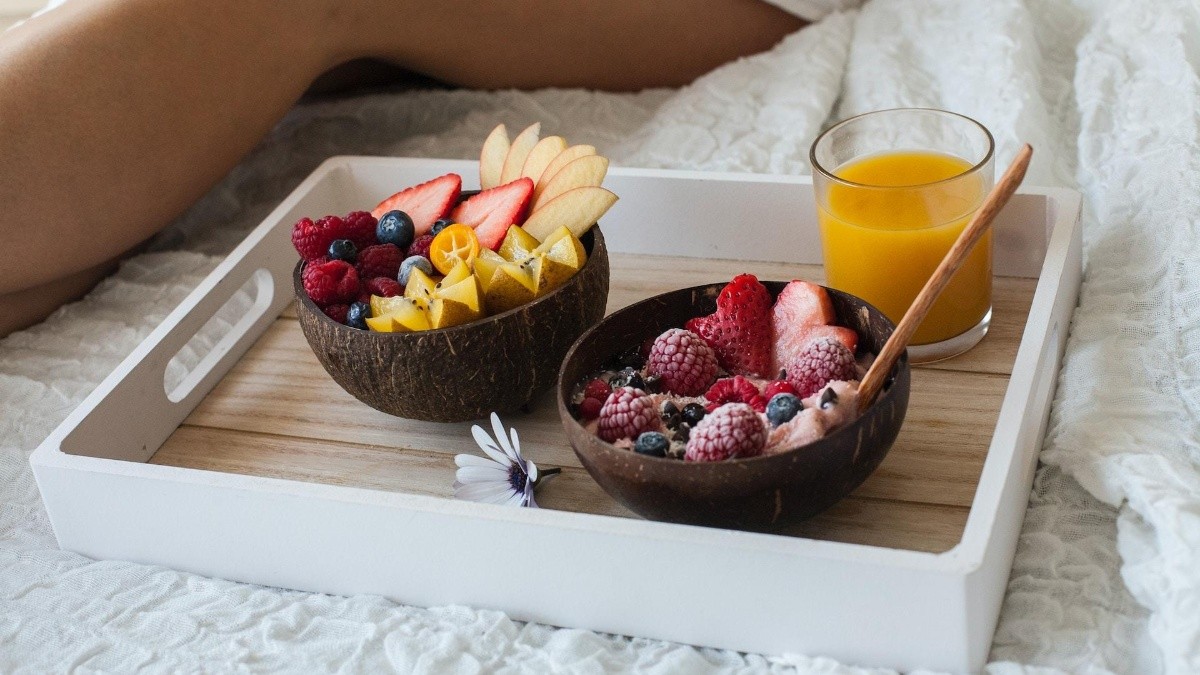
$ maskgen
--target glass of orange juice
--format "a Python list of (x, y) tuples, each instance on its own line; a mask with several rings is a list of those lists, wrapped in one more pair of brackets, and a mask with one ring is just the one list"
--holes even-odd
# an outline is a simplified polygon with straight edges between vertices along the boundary
[[(993, 184), (993, 139), (986, 128), (968, 117), (935, 109), (894, 109), (868, 113), (842, 121), (818, 136), (810, 153), (828, 285), (864, 298), (897, 323), (984, 199)], [(979, 242), (916, 331), (908, 349), (913, 362), (937, 361), (962, 353), (978, 343), (987, 332), (991, 318), (992, 260), (991, 231)]]

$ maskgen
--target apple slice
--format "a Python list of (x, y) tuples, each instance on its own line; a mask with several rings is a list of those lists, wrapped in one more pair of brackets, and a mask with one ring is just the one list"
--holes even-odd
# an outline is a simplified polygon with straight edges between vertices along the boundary
[(521, 176), (530, 178), (536, 184), (545, 169), (553, 159), (562, 153), (568, 147), (565, 139), (560, 136), (550, 136), (540, 140), (530, 152), (521, 170)]
[(617, 195), (604, 188), (588, 186), (571, 189), (547, 202), (527, 219), (522, 227), (526, 232), (543, 241), (561, 226), (565, 226), (577, 237), (581, 238), (618, 199)]
[(512, 142), (505, 159), (498, 184), (504, 185), (521, 177), (521, 172), (529, 155), (538, 142), (540, 131), (540, 122), (529, 126), (520, 133)]
[(535, 180), (535, 198), (546, 186), (556, 173), (569, 163), (581, 157), (596, 154), (596, 148), (591, 145), (575, 145), (566, 149), (551, 161), (544, 169), (540, 177)]
[(609, 160), (603, 156), (595, 155), (587, 155), (570, 162), (554, 175), (541, 194), (535, 197), (531, 211), (534, 212), (543, 205), (569, 190), (580, 187), (599, 187), (602, 183), (607, 171)]
[(480, 159), (480, 183), (482, 191), (501, 184), (500, 178), (505, 160), (510, 150), (510, 142), (505, 124), (500, 124), (491, 131), (483, 144)]

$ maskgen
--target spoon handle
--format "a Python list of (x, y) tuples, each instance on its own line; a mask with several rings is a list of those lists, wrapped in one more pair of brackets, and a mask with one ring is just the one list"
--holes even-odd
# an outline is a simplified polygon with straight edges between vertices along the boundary
[(953, 244), (900, 321), (859, 385), (859, 410), (864, 410), (874, 401), (896, 362), (905, 350), (913, 334), (952, 277), (960, 268), (973, 247), (987, 230), (999, 212), (1015, 192), (1025, 176), (1033, 151), (1031, 145), (1025, 144), (1018, 153), (1001, 178), (989, 193), (981, 206)]

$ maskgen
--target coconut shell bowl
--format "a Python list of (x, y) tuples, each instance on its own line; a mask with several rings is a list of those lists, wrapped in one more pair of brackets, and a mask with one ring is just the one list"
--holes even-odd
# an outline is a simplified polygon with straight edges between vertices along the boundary
[[(858, 487), (879, 466), (896, 439), (905, 417), (910, 391), (910, 368), (906, 354), (899, 358), (883, 391), (857, 420), (811, 443), (776, 454), (714, 462), (694, 462), (645, 455), (613, 446), (584, 428), (573, 415), (569, 405), (575, 384), (597, 372), (616, 355), (670, 328), (683, 326), (688, 319), (715, 312), (716, 298), (724, 283), (683, 289), (655, 296), (614, 313), (583, 335), (567, 355), (559, 377), (557, 403), (565, 431), (584, 468), (614, 499), (647, 519), (687, 524), (770, 531), (811, 517), (825, 510)], [(859, 351), (878, 354), (896, 326), (880, 312), (858, 297), (827, 288), (839, 323), (859, 333)], [(774, 296), (786, 285), (779, 282), (763, 282)]]
[(301, 282), (302, 261), (294, 268), (293, 281), (299, 321), (307, 342), (330, 377), (349, 394), (372, 408), (395, 416), (434, 422), (458, 422), (483, 418), (492, 412), (516, 411), (553, 385), (565, 354), (579, 336), (604, 316), (609, 286), (609, 261), (600, 227), (593, 227), (580, 239), (589, 255), (584, 265), (564, 285), (522, 306), (466, 324), (442, 329), (405, 333), (380, 333), (354, 329), (331, 320), (307, 296)]

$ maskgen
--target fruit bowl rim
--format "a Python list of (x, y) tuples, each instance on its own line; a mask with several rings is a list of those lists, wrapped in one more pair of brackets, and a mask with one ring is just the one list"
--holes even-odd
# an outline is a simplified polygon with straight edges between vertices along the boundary
[[(717, 467), (750, 464), (758, 462), (778, 461), (782, 458), (826, 440), (840, 436), (861, 424), (868, 412), (897, 394), (894, 384), (903, 370), (912, 371), (907, 349), (902, 353), (887, 380), (884, 388), (869, 407), (849, 423), (813, 441), (778, 452), (747, 457), (737, 457), (718, 461), (706, 462), (687, 461), (681, 458), (662, 457), (634, 452), (632, 448), (627, 450), (620, 448), (588, 431), (570, 411), (570, 405), (563, 397), (562, 380), (566, 367), (584, 341), (615, 315), (656, 300), (666, 295), (689, 291), (693, 292), (726, 286), (729, 282), (715, 282), (676, 289), (645, 298), (605, 317), (582, 334), (566, 353), (561, 366), (556, 394), (560, 415), (565, 423), (575, 424), (578, 432), (594, 437), (606, 451), (634, 454), (640, 459), (677, 466), (691, 466), (697, 468), (684, 471), (718, 471)], [(890, 327), (889, 336), (895, 329), (895, 324), (876, 307), (860, 297), (844, 291), (817, 284), (827, 291), (832, 291), (861, 301), (871, 315), (881, 317)], [(573, 434), (567, 433), (573, 449), (580, 451), (573, 441)], [(764, 284), (779, 283), (786, 284), (786, 281), (759, 281)]]
[(595, 223), (579, 238), (582, 244), (584, 238), (594, 232), (591, 249), (582, 267), (565, 282), (544, 295), (500, 313), (479, 318), (470, 322), (448, 327), (404, 332), (383, 332), (353, 328), (330, 318), (304, 291), (301, 280), (303, 267), (309, 262), (300, 258), (293, 271), (293, 291), (297, 301), (305, 305), (311, 313), (318, 315), (318, 319), (329, 323), (341, 329), (363, 333), (382, 339), (405, 339), (415, 335), (447, 334), (455, 331), (476, 328), (489, 321), (502, 319), (519, 312), (527, 310), (554, 296), (579, 279), (582, 274), (593, 262), (596, 246), (604, 242), (599, 223)]

